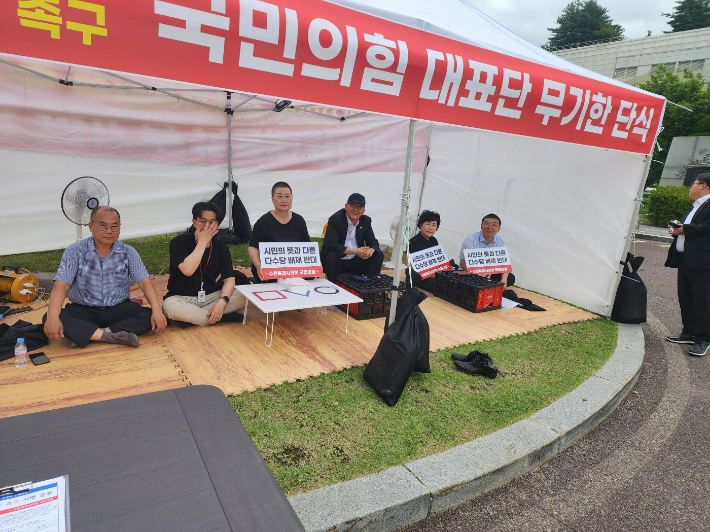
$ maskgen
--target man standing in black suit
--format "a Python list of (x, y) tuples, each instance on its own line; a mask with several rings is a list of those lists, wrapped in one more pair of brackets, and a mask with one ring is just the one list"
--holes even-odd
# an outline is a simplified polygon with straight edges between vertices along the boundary
[(689, 355), (702, 356), (706, 354), (710, 346), (710, 192), (710, 173), (704, 173), (697, 176), (689, 191), (689, 197), (693, 202), (693, 208), (683, 221), (669, 226), (669, 231), (674, 237), (665, 266), (678, 269), (678, 295), (683, 327), (681, 335), (665, 337), (668, 341), (676, 343), (693, 344), (689, 351)]
[(371, 217), (364, 215), (366, 201), (364, 195), (357, 193), (353, 193), (349, 197), (344, 207), (329, 218), (321, 254), (321, 261), (327, 277), (331, 282), (336, 282), (339, 273), (349, 273), (368, 276), (379, 274), (382, 266), (383, 256), (376, 238), (372, 229)]

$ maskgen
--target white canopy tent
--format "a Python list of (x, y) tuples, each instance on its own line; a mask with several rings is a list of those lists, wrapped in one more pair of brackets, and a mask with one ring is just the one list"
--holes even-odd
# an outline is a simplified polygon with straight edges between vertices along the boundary
[[(50, 63), (19, 57), (16, 51), (0, 63), (0, 254), (65, 247), (74, 240), (74, 229), (59, 210), (59, 198), (68, 181), (85, 174), (99, 178), (110, 188), (111, 204), (122, 212), (122, 238), (168, 233), (186, 228), (192, 202), (212, 196), (227, 176), (226, 88), (204, 92), (197, 85), (121, 73), (121, 79), (110, 73), (54, 61)], [(630, 151), (418, 120), (412, 172), (412, 210), (431, 209), (442, 213), (442, 228), (436, 235), (450, 258), (457, 258), (462, 240), (478, 228), (482, 215), (495, 211), (503, 220), (501, 236), (506, 239), (520, 285), (608, 316), (618, 280), (619, 260), (625, 253), (649, 156)], [(367, 212), (381, 241), (389, 240), (389, 224), (398, 211), (407, 146), (408, 119), (355, 111), (295, 102), (300, 109), (271, 113), (274, 99), (291, 97), (287, 83), (246, 102), (234, 113), (231, 130), (233, 175), (252, 221), (270, 208), (269, 192), (272, 182), (286, 179), (294, 188), (294, 210), (306, 217), (311, 235), (318, 235), (329, 215), (342, 206), (349, 193), (357, 191), (368, 197)], [(338, 4), (412, 27), (642, 94), (638, 91), (575, 66), (522, 40), (465, 2), (453, 0), (437, 2), (382, 0), (376, 2), (342, 1)], [(232, 107), (251, 98), (252, 94), (233, 94)], [(134, 82), (168, 91), (145, 90)], [(176, 99), (165, 92), (208, 104)], [(74, 81), (73, 87), (57, 83), (57, 79)], [(652, 144), (656, 128), (648, 131)], [(0, 36), (0, 52), (7, 50)]]

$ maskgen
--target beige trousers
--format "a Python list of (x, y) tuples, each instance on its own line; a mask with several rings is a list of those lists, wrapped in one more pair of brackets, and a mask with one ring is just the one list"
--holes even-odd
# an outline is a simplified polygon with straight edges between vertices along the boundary
[[(182, 296), (178, 295), (172, 296), (164, 300), (162, 306), (163, 312), (169, 319), (181, 321), (201, 326), (209, 324), (209, 317), (207, 314), (213, 307), (221, 297), (221, 291), (217, 291), (206, 295), (206, 299), (204, 303), (199, 303), (197, 296)], [(224, 309), (223, 314), (242, 311), (246, 303), (246, 299), (244, 295), (235, 289)]]

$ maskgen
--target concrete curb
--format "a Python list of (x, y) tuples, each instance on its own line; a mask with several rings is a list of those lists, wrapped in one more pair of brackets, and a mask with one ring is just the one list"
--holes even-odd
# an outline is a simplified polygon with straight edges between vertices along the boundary
[(655, 241), (659, 242), (672, 243), (673, 239), (670, 235), (657, 234), (649, 233), (637, 232), (635, 238), (636, 240), (649, 241)]
[(567, 395), (528, 418), (494, 433), (439, 453), (375, 474), (319, 489), (288, 499), (308, 532), (393, 531), (424, 519), (429, 515), (457, 506), (481, 494), (492, 490), (540, 466), (594, 427), (614, 409), (633, 387), (639, 375), (645, 355), (643, 332), (640, 325), (619, 324), (617, 349), (607, 363), (593, 376)]

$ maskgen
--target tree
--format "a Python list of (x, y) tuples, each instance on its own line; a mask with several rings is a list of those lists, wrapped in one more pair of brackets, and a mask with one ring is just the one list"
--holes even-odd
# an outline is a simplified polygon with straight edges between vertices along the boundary
[(701, 28), (710, 27), (710, 0), (678, 0), (674, 9), (671, 13), (662, 13), (663, 16), (671, 19), (667, 23), (672, 27), (672, 31), (663, 33), (668, 33), (684, 31)]
[(661, 65), (646, 83), (639, 84), (639, 88), (665, 97), (669, 101), (687, 108), (693, 112), (671, 104), (667, 104), (662, 125), (664, 129), (659, 135), (657, 139), (662, 151), (654, 147), (653, 161), (647, 181), (647, 185), (659, 181), (670, 146), (674, 137), (683, 136), (695, 136), (707, 134), (710, 123), (710, 93), (700, 74), (693, 74), (689, 69), (685, 69), (682, 78), (667, 70)]
[(596, 40), (619, 37), (623, 37), (624, 29), (619, 25), (615, 25), (608, 14), (608, 10), (600, 5), (596, 0), (574, 0), (564, 8), (562, 13), (557, 19), (558, 28), (548, 28), (552, 35), (543, 49), (552, 50), (567, 46)]

